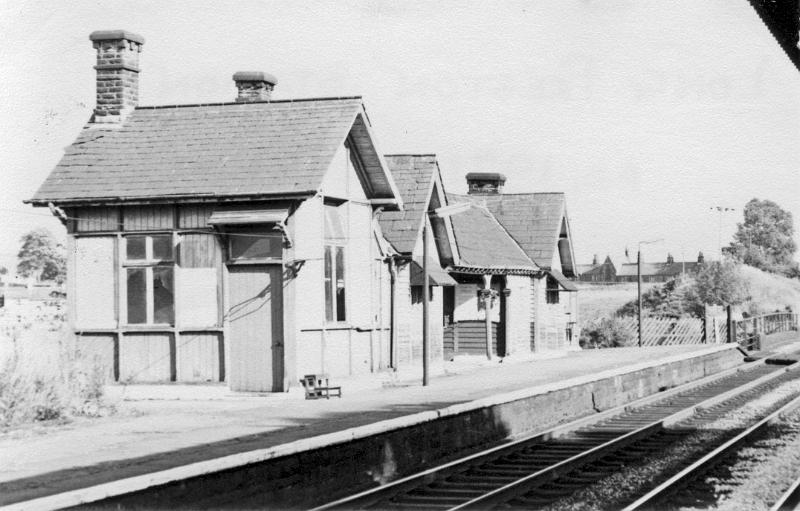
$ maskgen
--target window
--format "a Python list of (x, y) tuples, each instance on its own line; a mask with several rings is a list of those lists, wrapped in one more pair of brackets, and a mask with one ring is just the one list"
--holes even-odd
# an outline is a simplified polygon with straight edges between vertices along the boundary
[(227, 230), (228, 240), (228, 256), (231, 261), (246, 261), (270, 259), (278, 259), (282, 258), (283, 234), (279, 231), (274, 229), (271, 225), (248, 228), (241, 227)]
[(174, 259), (172, 234), (153, 234), (125, 236), (125, 257), (124, 266), (126, 286), (127, 324), (174, 324)]
[(559, 304), (559, 286), (558, 282), (555, 278), (550, 275), (548, 275), (546, 279), (546, 303), (551, 304)]
[(326, 320), (330, 322), (336, 321), (341, 322), (346, 320), (346, 311), (345, 302), (346, 298), (345, 283), (345, 274), (344, 247), (331, 245), (326, 245), (324, 255), (325, 300)]

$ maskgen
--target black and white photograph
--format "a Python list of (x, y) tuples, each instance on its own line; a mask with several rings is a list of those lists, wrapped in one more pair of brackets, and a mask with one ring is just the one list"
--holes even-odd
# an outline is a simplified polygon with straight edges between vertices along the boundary
[(800, 0), (250, 0), (226, 1), (0, 0), (0, 510), (326, 510), (769, 511), (800, 510), (800, 203)]

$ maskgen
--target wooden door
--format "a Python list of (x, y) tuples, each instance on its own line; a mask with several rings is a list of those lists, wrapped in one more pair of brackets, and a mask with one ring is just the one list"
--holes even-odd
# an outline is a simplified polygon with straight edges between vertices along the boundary
[(282, 267), (278, 265), (239, 265), (229, 267), (229, 293), (230, 299), (229, 318), (230, 326), (228, 338), (230, 362), (228, 375), (230, 388), (237, 391), (283, 391), (283, 331)]

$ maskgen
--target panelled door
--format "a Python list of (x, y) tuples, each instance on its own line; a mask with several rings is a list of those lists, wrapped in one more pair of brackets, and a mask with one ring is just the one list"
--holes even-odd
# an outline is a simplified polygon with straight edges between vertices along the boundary
[(230, 388), (237, 391), (262, 391), (266, 392), (283, 391), (283, 326), (282, 265), (229, 265), (229, 348), (230, 363), (228, 376)]

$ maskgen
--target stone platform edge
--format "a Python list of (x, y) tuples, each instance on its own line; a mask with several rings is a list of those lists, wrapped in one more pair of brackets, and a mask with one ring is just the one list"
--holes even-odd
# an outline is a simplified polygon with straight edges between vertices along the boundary
[[(603, 371), (598, 373), (499, 394), (435, 410), (425, 411), (264, 448), (203, 461), (17, 503), (2, 509), (22, 509), (29, 510), (62, 508), (112, 498), (129, 499), (131, 492), (155, 491), (158, 497), (167, 501), (178, 499), (168, 487), (179, 486), (178, 492), (190, 491), (188, 480), (202, 478), (205, 491), (218, 491), (208, 479), (240, 467), (269, 462), (282, 458), (302, 457), (318, 465), (318, 476), (325, 481), (335, 474), (324, 468), (325, 462), (335, 458), (351, 458), (363, 474), (356, 474), (351, 484), (336, 482), (331, 489), (318, 489), (322, 492), (373, 482), (384, 482), (403, 474), (414, 464), (430, 462), (445, 453), (474, 447), (476, 443), (498, 441), (531, 432), (531, 400), (554, 394), (556, 404), (572, 403), (569, 397), (582, 402), (576, 409), (582, 409), (584, 415), (610, 408), (742, 364), (742, 357), (735, 345), (716, 345), (706, 349)], [(581, 417), (581, 412), (554, 413), (551, 405), (546, 413), (533, 413), (542, 429), (568, 419)], [(273, 484), (292, 477), (305, 460), (295, 460), (286, 467), (266, 470)], [(451, 446), (440, 446), (442, 431), (424, 432), (435, 440), (423, 436), (424, 425), (435, 421), (448, 422), (438, 428), (460, 436)], [(634, 376), (635, 388), (627, 387), (622, 378), (661, 368), (654, 376), (659, 380), (648, 388), (643, 384), (648, 375)], [(292, 506), (310, 504), (291, 500), (276, 487), (276, 498), (267, 502)], [(685, 375), (674, 365), (702, 361), (701, 370), (689, 368)], [(342, 454), (334, 452), (346, 445), (365, 443), (360, 449), (351, 447)], [(388, 435), (401, 436), (397, 439), (380, 439)], [(249, 470), (249, 478), (259, 471)], [(312, 475), (304, 472), (303, 477), (308, 478)], [(156, 490), (166, 485), (166, 491)], [(411, 456), (408, 451), (419, 451)]]

